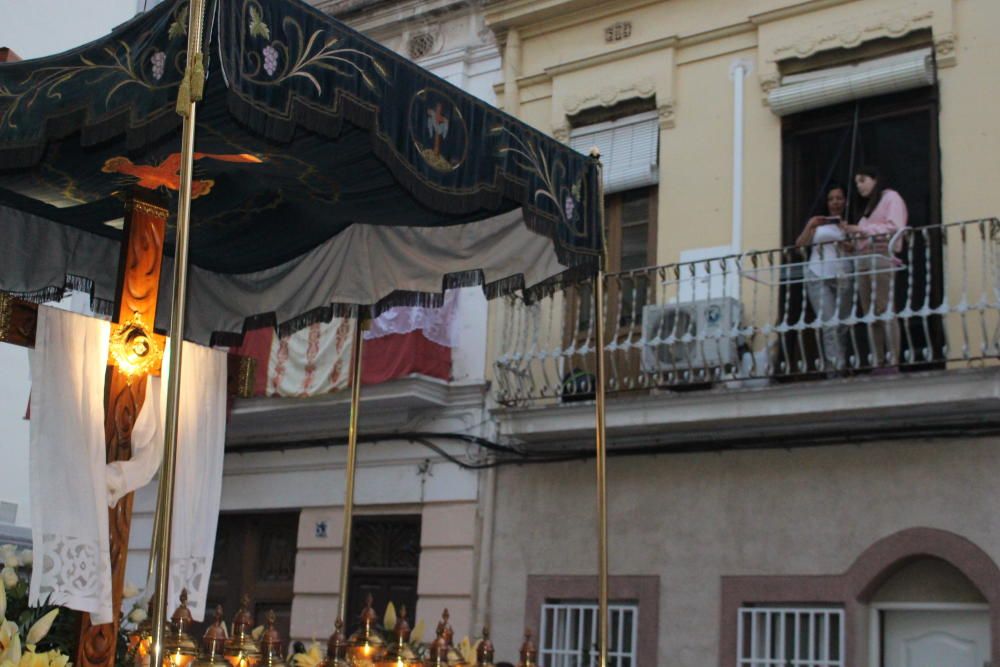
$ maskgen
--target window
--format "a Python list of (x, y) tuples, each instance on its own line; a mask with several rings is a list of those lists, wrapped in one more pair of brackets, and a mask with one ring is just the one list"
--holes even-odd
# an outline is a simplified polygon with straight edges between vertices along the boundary
[(739, 611), (737, 667), (844, 667), (844, 658), (843, 609), (834, 608), (742, 607)]
[[(597, 604), (589, 602), (546, 602), (542, 607), (539, 659), (541, 667), (589, 667), (597, 664), (599, 657), (597, 650)], [(638, 605), (634, 603), (609, 604), (609, 667), (636, 667), (638, 638)]]

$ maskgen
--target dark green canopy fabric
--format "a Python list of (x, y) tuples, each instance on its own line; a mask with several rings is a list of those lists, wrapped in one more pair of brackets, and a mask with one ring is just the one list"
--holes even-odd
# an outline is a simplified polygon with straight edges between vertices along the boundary
[[(248, 274), (291, 263), (355, 225), (470, 230), (469, 224), (521, 209), (525, 228), (550, 240), (563, 272), (544, 278), (547, 284), (595, 271), (601, 247), (597, 164), (297, 0), (215, 0), (206, 18), (206, 88), (198, 113), (191, 247), (191, 264), (216, 274)], [(186, 56), (187, 0), (164, 3), (124, 25), (105, 38), (53, 57), (0, 65), (0, 206), (108, 237), (121, 233), (104, 223), (121, 216), (123, 194), (134, 184), (160, 190), (177, 200), (180, 121), (174, 108)], [(507, 268), (479, 278), (473, 258), (441, 276), (440, 289), (450, 284), (491, 283), (490, 295), (526, 286), (524, 257), (510, 257)], [(421, 292), (405, 285), (393, 286), (411, 295)], [(0, 267), (0, 290), (7, 283)]]

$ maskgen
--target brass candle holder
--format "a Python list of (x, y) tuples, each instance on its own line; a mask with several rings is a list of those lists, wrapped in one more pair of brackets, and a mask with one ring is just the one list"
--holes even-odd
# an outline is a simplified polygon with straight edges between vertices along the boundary
[(405, 605), (400, 608), (393, 631), (394, 639), (388, 646), (385, 655), (380, 663), (380, 667), (405, 667), (418, 666), (422, 663), (409, 644), (411, 629), (407, 619), (407, 611)]
[(228, 663), (224, 657), (224, 653), (227, 641), (227, 635), (223, 625), (223, 607), (219, 604), (215, 610), (213, 623), (209, 626), (203, 636), (200, 656), (193, 662), (192, 667), (228, 667)]
[(187, 606), (188, 593), (186, 589), (183, 589), (180, 596), (180, 604), (174, 612), (163, 645), (163, 667), (187, 667), (194, 661), (198, 654), (198, 647), (187, 631), (193, 622), (193, 618)]
[(436, 630), (436, 637), (428, 647), (427, 658), (424, 663), (426, 667), (438, 667), (468, 665), (463, 656), (453, 644), (454, 632), (449, 622), (450, 614), (446, 608)]
[(232, 634), (225, 647), (224, 658), (232, 667), (258, 667), (261, 660), (261, 654), (257, 645), (251, 635), (253, 624), (253, 616), (249, 613), (250, 599), (245, 594), (241, 599), (241, 605), (232, 622)]
[(343, 633), (343, 620), (340, 618), (336, 618), (334, 633), (329, 637), (327, 647), (327, 653), (324, 667), (348, 667), (347, 654), (348, 646), (347, 641)]
[(283, 642), (280, 633), (275, 627), (276, 615), (273, 609), (267, 612), (266, 617), (266, 626), (260, 640), (260, 649), (262, 656), (261, 667), (288, 667), (284, 660), (282, 649), (283, 649)]
[(490, 639), (488, 626), (482, 629), (483, 637), (476, 649), (476, 667), (493, 667), (494, 663), (494, 647)]
[(520, 650), (520, 661), (517, 667), (537, 667), (537, 650), (532, 641), (532, 631), (529, 629), (525, 629), (525, 638)]
[(360, 617), (361, 624), (358, 630), (349, 638), (347, 654), (348, 664), (354, 667), (375, 667), (381, 660), (385, 651), (385, 643), (375, 626), (377, 617), (372, 607), (373, 601), (372, 594), (367, 594), (365, 605)]

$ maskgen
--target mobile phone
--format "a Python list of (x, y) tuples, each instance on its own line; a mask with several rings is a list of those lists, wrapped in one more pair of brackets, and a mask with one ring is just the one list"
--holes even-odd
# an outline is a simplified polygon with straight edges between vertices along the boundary
[(839, 224), (842, 220), (836, 216), (824, 216), (822, 224), (826, 225), (827, 224)]

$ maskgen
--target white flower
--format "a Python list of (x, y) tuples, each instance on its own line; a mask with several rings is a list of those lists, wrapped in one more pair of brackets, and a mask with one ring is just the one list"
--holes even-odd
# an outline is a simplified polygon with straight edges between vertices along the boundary
[(47, 613), (35, 623), (30, 628), (26, 636), (26, 644), (35, 645), (45, 637), (49, 632), (54, 621), (59, 613), (59, 609), (57, 608)]
[(134, 598), (138, 596), (141, 592), (135, 584), (131, 582), (126, 582), (124, 586), (123, 593), (123, 598), (128, 599)]
[(128, 620), (134, 624), (138, 624), (146, 620), (148, 616), (146, 610), (140, 607), (135, 607), (128, 615)]
[(17, 551), (17, 547), (12, 544), (4, 544), (0, 546), (0, 558), (6, 559), (9, 555), (15, 555)]
[(30, 549), (25, 549), (20, 552), (19, 556), (22, 566), (29, 567), (33, 565), (33, 551)]
[(15, 569), (21, 565), (21, 563), (17, 555), (11, 555), (4, 558), (3, 565), (6, 567), (14, 568)]
[(10, 567), (4, 567), (2, 571), (0, 571), (0, 579), (2, 579), (3, 583), (6, 588), (12, 588), (18, 584), (18, 577), (16, 571)]

